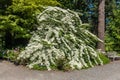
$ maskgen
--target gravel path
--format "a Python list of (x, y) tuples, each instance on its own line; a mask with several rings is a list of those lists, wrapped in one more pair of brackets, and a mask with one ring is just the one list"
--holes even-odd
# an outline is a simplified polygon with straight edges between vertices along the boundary
[(112, 63), (103, 66), (99, 66), (92, 68), (84, 70), (74, 71), (67, 72), (57, 71), (42, 71), (30, 70), (24, 67), (20, 66), (16, 66), (11, 63), (10, 63), (6, 61), (0, 61), (0, 80), (120, 80), (120, 61), (110, 62)]

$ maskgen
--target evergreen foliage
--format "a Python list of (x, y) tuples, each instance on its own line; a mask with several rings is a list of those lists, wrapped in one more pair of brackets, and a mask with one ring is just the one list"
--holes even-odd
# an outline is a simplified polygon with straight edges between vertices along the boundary
[(113, 10), (113, 12), (114, 16), (111, 16), (109, 25), (108, 25), (106, 33), (106, 50), (109, 51), (115, 51), (120, 52), (120, 15), (119, 17), (120, 13), (120, 10)]
[[(37, 13), (39, 13), (44, 10), (44, 7), (51, 6), (61, 5), (55, 0), (13, 0), (9, 0), (9, 3), (7, 3), (7, 2), (3, 0), (1, 1), (0, 2), (1, 3), (3, 4), (0, 4), (1, 8), (0, 9), (4, 14), (1, 14), (0, 17), (0, 32), (1, 30), (0, 34), (2, 34), (3, 40), (4, 41), (5, 41), (4, 47), (7, 48), (12, 48), (14, 46), (19, 45), (20, 47), (21, 43), (23, 45), (27, 44), (27, 42), (29, 39), (31, 35), (31, 31), (34, 31), (36, 28), (37, 20), (36, 22), (36, 17)], [(8, 7), (5, 7), (6, 6)], [(2, 8), (4, 9), (1, 9)]]
[(79, 69), (87, 67), (92, 67), (95, 65), (103, 64), (96, 51), (94, 46), (95, 44), (95, 42), (100, 41), (97, 37), (88, 31), (82, 28), (83, 24), (84, 25), (79, 17), (78, 13), (74, 12), (70, 10), (66, 10), (56, 7), (48, 7), (47, 9), (37, 16), (39, 25), (37, 28), (37, 29), (32, 36), (29, 43), (25, 49), (25, 50), (21, 52), (18, 58), (21, 62), (26, 63), (29, 67), (30, 68), (34, 68), (34, 66), (38, 68), (38, 66), (41, 67), (45, 67), (49, 70), (51, 70), (53, 67), (54, 66), (58, 68), (71, 69)]

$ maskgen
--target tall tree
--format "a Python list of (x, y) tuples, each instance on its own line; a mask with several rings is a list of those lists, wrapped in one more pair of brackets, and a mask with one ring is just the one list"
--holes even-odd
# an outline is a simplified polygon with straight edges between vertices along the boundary
[(98, 13), (98, 37), (104, 42), (98, 42), (98, 49), (102, 49), (100, 50), (105, 51), (104, 39), (105, 31), (105, 0), (99, 0)]

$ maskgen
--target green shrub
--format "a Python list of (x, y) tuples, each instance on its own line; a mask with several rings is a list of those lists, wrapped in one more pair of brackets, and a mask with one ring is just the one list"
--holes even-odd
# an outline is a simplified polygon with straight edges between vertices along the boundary
[(8, 51), (4, 54), (3, 58), (13, 62), (16, 62), (17, 60), (18, 54), (19, 56), (19, 51), (13, 50), (6, 50)]
[(110, 59), (105, 56), (105, 55), (101, 53), (100, 55), (99, 53), (99, 56), (102, 60), (104, 65), (105, 64), (106, 64), (110, 62)]
[[(118, 10), (115, 9), (115, 10), (113, 10), (113, 16), (110, 17), (110, 21), (107, 27), (106, 27), (106, 36), (105, 35), (106, 51), (116, 51), (116, 52), (120, 53), (120, 16), (119, 16), (120, 15), (120, 10), (118, 9)], [(113, 16), (115, 16), (113, 17)]]

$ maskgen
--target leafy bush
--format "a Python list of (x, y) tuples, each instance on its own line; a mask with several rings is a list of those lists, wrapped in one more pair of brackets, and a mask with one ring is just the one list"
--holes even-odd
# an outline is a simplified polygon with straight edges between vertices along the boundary
[[(4, 14), (2, 14), (0, 13), (1, 14), (0, 17), (0, 33), (4, 39), (3, 38), (4, 42), (4, 46), (3, 47), (11, 49), (14, 47), (19, 46), (25, 46), (30, 38), (31, 36), (31, 31), (34, 31), (36, 28), (37, 23), (36, 19), (36, 15), (42, 11), (43, 11), (44, 8), (42, 7), (51, 6), (61, 5), (55, 0), (10, 0), (6, 1), (2, 0), (1, 2), (0, 0), (0, 3), (2, 6), (0, 6), (1, 7), (3, 8), (4, 12)], [(5, 10), (3, 7), (4, 6), (5, 6)], [(23, 40), (25, 41), (20, 41)]]
[(12, 50), (8, 50), (4, 53), (3, 58), (9, 60), (7, 61), (11, 61), (15, 63), (17, 62), (17, 58), (19, 54), (19, 51), (14, 49)]
[(39, 27), (37, 29), (34, 33), (30, 40), (29, 44), (27, 46), (24, 51), (21, 52), (18, 58), (20, 60), (24, 63), (30, 68), (34, 68), (35, 65), (37, 65), (37, 69), (39, 64), (39, 67), (44, 66), (49, 70), (53, 69), (52, 68), (52, 66), (54, 66), (61, 69), (61, 68), (66, 69), (80, 69), (84, 67), (93, 67), (95, 63), (95, 65), (101, 64), (100, 65), (104, 64), (102, 62), (102, 61), (99, 56), (95, 50), (95, 42), (100, 41), (97, 37), (88, 31), (82, 28), (80, 28), (84, 25), (79, 17), (78, 13), (74, 12), (70, 10), (66, 10), (56, 7), (48, 7), (47, 9), (40, 14), (39, 14), (37, 18), (38, 18)]
[(100, 53), (99, 55), (103, 62), (103, 64), (106, 64), (110, 62), (110, 59), (105, 56), (104, 54)]
[[(111, 17), (110, 22), (107, 28), (106, 35), (106, 51), (115, 51), (119, 53), (120, 51), (120, 26), (119, 28), (120, 24), (120, 15), (119, 17), (120, 13), (120, 10), (113, 10), (113, 14), (115, 14)], [(113, 18), (113, 16), (114, 16), (114, 17)]]

